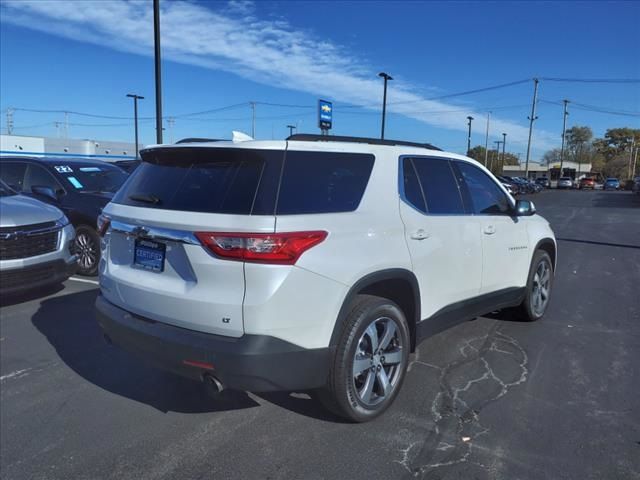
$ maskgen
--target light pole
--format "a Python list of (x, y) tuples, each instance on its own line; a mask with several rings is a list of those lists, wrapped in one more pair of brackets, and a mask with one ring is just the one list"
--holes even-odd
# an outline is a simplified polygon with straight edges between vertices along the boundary
[(381, 139), (384, 139), (385, 127), (386, 108), (387, 90), (387, 84), (389, 80), (394, 80), (391, 76), (384, 72), (382, 72), (378, 75), (384, 79), (384, 84), (383, 103), (382, 118), (381, 135)]
[[(504, 143), (503, 142), (498, 140), (499, 141), (495, 141), (492, 143), (496, 144), (496, 156), (495, 154), (496, 165), (499, 161), (500, 151), (500, 144)], [(492, 171), (493, 164), (493, 160), (492, 160), (490, 165), (491, 165), (489, 169)]]
[(503, 172), (505, 163), (505, 154), (506, 142), (506, 138), (507, 134), (506, 133), (502, 133), (503, 138), (502, 145), (503, 149), (502, 154), (501, 169), (501, 173)]
[(287, 129), (288, 127), (290, 131), (290, 136), (294, 135), (293, 134), (293, 130), (298, 128), (294, 125), (287, 125)]
[(135, 142), (135, 158), (137, 159), (139, 155), (138, 130), (138, 101), (145, 98), (136, 94), (127, 94), (126, 96), (133, 99), (134, 107), (134, 120)]
[(153, 0), (154, 28), (154, 51), (155, 73), (155, 88), (156, 110), (156, 140), (159, 145), (163, 142), (162, 109), (161, 67), (161, 56), (160, 33), (160, 19), (159, 0)]
[(471, 140), (471, 126), (472, 122), (474, 119), (475, 118), (471, 116), (467, 116), (468, 122), (468, 134), (467, 151), (467, 155), (469, 155)]
[(488, 155), (489, 130), (490, 119), (491, 111), (487, 112), (486, 135), (485, 140), (485, 153), (484, 166), (487, 167)]

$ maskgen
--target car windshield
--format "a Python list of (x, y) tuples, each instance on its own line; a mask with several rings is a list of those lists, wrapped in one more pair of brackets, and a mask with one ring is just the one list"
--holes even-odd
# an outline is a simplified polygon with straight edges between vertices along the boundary
[(16, 192), (11, 189), (10, 187), (0, 180), (0, 197), (2, 197), (16, 195)]
[(563, 177), (559, 179), (562, 181), (571, 181), (571, 178), (569, 177)]
[(90, 192), (100, 192), (115, 193), (127, 178), (127, 174), (121, 169), (115, 166), (106, 163), (102, 164), (94, 163), (78, 163), (74, 162), (73, 164), (63, 164), (53, 166), (57, 173), (65, 179), (68, 185), (79, 191)]
[(610, 182), (616, 182), (619, 181), (615, 178), (609, 178), (605, 181)]

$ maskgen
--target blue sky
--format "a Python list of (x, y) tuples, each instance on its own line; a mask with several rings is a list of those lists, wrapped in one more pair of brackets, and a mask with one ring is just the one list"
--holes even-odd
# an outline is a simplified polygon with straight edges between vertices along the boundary
[[(300, 132), (317, 132), (316, 102), (319, 97), (335, 101), (333, 134), (379, 136), (382, 83), (376, 73), (385, 70), (395, 77), (389, 85), (386, 137), (429, 142), (460, 153), (466, 149), (466, 116), (474, 115), (472, 144), (483, 144), (487, 110), (492, 110), (491, 142), (507, 132), (507, 150), (525, 156), (533, 81), (465, 96), (433, 99), (447, 95), (531, 78), (640, 79), (637, 31), (640, 20), (640, 2), (244, 2), (162, 1), (163, 87), (164, 117), (176, 117), (171, 127), (165, 122), (165, 141), (190, 136), (228, 138), (232, 129), (251, 132), (251, 101), (262, 102), (256, 106), (256, 138), (285, 138), (288, 124), (298, 124)], [(14, 115), (15, 134), (57, 135), (54, 122), (63, 122), (64, 114), (27, 112), (20, 109), (73, 111), (120, 118), (111, 119), (69, 115), (69, 137), (126, 140), (132, 139), (132, 104), (126, 93), (136, 93), (147, 97), (140, 104), (140, 117), (154, 117), (152, 2), (2, 0), (0, 4), (0, 103), (2, 132), (6, 130), (5, 112), (8, 107), (17, 109)], [(613, 84), (541, 81), (532, 152), (533, 160), (560, 143), (562, 107), (554, 102), (571, 99), (569, 125), (589, 125), (599, 137), (607, 128), (629, 126), (640, 129), (640, 95), (639, 83)], [(155, 143), (154, 120), (140, 120), (141, 142)], [(631, 115), (596, 112), (594, 108)], [(219, 109), (202, 115), (184, 115)]]

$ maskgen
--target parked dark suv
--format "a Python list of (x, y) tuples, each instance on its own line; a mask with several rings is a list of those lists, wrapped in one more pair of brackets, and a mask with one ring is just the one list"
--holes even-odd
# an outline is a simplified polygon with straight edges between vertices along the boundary
[(113, 165), (97, 160), (48, 158), (0, 157), (0, 178), (17, 192), (28, 195), (56, 206), (62, 210), (76, 229), (75, 249), (78, 256), (78, 273), (91, 276), (96, 275), (100, 256), (100, 238), (97, 232), (97, 218), (103, 208), (110, 200), (127, 178), (127, 174), (121, 169)]

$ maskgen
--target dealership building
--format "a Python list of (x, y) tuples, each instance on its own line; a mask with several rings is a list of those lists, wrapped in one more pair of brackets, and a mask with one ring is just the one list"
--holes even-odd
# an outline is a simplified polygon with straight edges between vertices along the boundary
[[(135, 158), (135, 143), (104, 140), (82, 139), (12, 135), (2, 134), (0, 138), (0, 155), (6, 156), (10, 155), (33, 156), (92, 158), (108, 161), (130, 160)], [(139, 148), (144, 147), (140, 144)]]
[[(531, 179), (542, 177), (547, 177), (552, 180), (556, 180), (562, 176), (567, 176), (576, 179), (583, 177), (591, 173), (592, 163), (579, 163), (568, 161), (564, 161), (562, 165), (563, 174), (560, 174), (560, 162), (552, 163), (548, 165), (533, 162), (529, 162), (528, 177)], [(505, 165), (503, 168), (503, 174), (508, 176), (517, 177), (525, 177), (526, 166), (522, 163), (518, 165)]]

